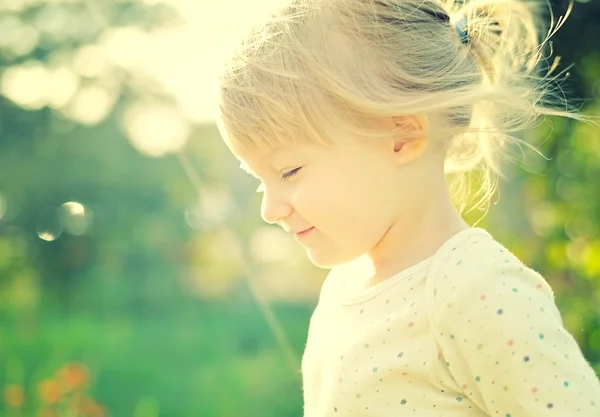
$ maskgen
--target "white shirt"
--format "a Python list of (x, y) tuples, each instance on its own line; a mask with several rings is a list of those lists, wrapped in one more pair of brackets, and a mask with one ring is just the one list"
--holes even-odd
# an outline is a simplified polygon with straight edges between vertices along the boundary
[(302, 361), (304, 405), (304, 417), (397, 417), (404, 416), (427, 417), (600, 417), (600, 382), (572, 336), (565, 330), (550, 287), (540, 275), (524, 265), (484, 230), (473, 228), (461, 232), (451, 238), (431, 257), (370, 288), (348, 291), (351, 265), (333, 269), (323, 284), (318, 304), (311, 318), (307, 342)]

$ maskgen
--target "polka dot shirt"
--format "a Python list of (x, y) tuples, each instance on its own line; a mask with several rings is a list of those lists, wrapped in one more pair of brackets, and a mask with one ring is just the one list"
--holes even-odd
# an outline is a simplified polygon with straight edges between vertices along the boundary
[(540, 275), (524, 265), (484, 230), (473, 228), (459, 233), (450, 239), (431, 257), (374, 286), (364, 289), (349, 289), (350, 266), (334, 268), (323, 284), (318, 304), (311, 318), (306, 346), (302, 361), (304, 417), (360, 416), (387, 417), (409, 416), (430, 417), (600, 417), (600, 382), (572, 336), (565, 330), (550, 287)]

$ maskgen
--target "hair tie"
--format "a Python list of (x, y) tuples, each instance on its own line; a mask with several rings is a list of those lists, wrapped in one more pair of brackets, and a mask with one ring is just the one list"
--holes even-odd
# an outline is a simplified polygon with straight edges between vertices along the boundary
[(464, 16), (457, 20), (455, 24), (455, 28), (457, 31), (460, 37), (461, 43), (465, 45), (469, 43), (468, 24), (467, 18)]

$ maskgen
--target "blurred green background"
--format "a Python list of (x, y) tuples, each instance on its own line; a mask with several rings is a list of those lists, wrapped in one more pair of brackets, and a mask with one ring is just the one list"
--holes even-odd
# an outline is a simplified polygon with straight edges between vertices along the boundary
[[(96, 416), (175, 417), (302, 416), (299, 366), (309, 321), (325, 271), (311, 267), (301, 248), (280, 230), (261, 224), (256, 183), (240, 171), (224, 146), (213, 123), (215, 75), (239, 31), (271, 6), (266, 2), (220, 1), (110, 0), (70, 1), (0, 0), (0, 385), (3, 395), (0, 416)], [(531, 152), (508, 168), (498, 201), (481, 225), (546, 277), (553, 288), (567, 328), (575, 336), (589, 362), (600, 374), (600, 129), (578, 123), (555, 119), (524, 135), (545, 154), (547, 160)], [(564, 91), (573, 96), (588, 98), (582, 106), (586, 114), (600, 116), (597, 98), (600, 91), (600, 1), (577, 2), (564, 27), (554, 37), (553, 49), (567, 63), (575, 63)], [(554, 2), (555, 13), (564, 14), (567, 3)]]

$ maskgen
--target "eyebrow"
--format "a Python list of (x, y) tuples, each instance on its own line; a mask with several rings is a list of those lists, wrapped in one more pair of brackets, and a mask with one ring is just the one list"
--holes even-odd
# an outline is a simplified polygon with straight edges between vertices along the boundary
[[(239, 168), (241, 169), (248, 174), (258, 179), (258, 176), (254, 174), (248, 165), (242, 160), (240, 163)], [(267, 157), (271, 159), (277, 156), (283, 152), (284, 151), (277, 149), (279, 150), (273, 150), (268, 152), (263, 155)]]

